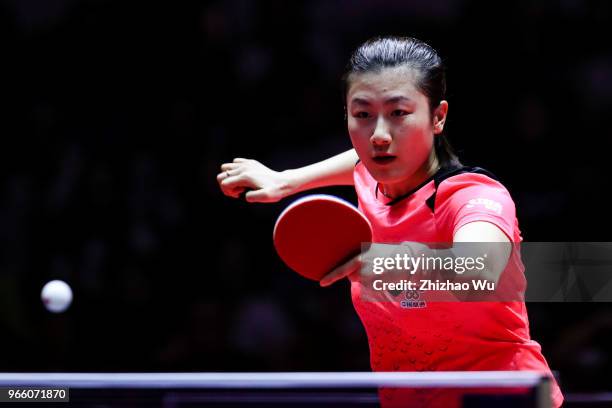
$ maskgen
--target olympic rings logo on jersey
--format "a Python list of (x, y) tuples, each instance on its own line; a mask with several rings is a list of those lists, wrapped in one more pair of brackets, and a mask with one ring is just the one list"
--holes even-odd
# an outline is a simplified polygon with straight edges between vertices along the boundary
[(416, 300), (420, 298), (420, 291), (418, 290), (406, 290), (404, 294), (406, 299), (409, 300)]

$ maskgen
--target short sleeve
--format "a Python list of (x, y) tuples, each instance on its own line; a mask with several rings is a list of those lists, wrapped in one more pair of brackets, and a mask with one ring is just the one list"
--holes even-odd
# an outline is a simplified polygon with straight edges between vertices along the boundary
[(512, 242), (520, 241), (520, 234), (514, 229), (518, 229), (514, 202), (506, 188), (500, 183), (483, 174), (473, 173), (465, 173), (445, 179), (439, 186), (436, 199), (436, 210), (442, 223), (450, 234), (451, 239), (458, 229), (468, 223), (478, 221), (490, 222), (502, 230)]

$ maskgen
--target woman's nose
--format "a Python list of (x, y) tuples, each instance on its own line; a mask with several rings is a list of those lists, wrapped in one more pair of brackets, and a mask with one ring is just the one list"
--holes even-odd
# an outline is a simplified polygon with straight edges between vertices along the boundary
[(378, 119), (376, 127), (372, 135), (370, 140), (373, 145), (387, 145), (391, 143), (392, 139), (389, 129), (383, 118), (382, 117)]

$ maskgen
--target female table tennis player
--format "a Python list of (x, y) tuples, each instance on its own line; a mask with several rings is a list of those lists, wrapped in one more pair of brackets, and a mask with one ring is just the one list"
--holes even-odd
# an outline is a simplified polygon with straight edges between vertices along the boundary
[[(514, 202), (506, 189), (492, 174), (480, 169), (463, 166), (453, 152), (443, 132), (448, 110), (445, 76), (442, 60), (431, 46), (412, 38), (387, 37), (368, 40), (353, 53), (344, 76), (348, 130), (354, 149), (307, 167), (277, 172), (254, 160), (238, 158), (221, 166), (222, 171), (217, 177), (223, 193), (236, 198), (246, 191), (245, 199), (250, 202), (273, 202), (300, 191), (329, 185), (354, 185), (358, 196), (359, 208), (369, 219), (373, 228), (373, 242), (518, 242), (522, 240), (515, 213)], [(524, 302), (429, 302), (426, 307), (400, 308), (360, 300), (358, 280), (351, 279), (352, 301), (366, 329), (370, 347), (372, 369), (376, 371), (395, 371), (534, 370), (551, 374), (539, 344), (530, 338), (528, 318)], [(382, 406), (458, 406), (459, 394), (387, 389), (380, 392)], [(322, 287), (359, 272), (358, 257), (330, 272), (321, 282)], [(554, 407), (562, 405), (563, 397), (557, 383), (553, 382), (551, 392)], [(497, 262), (507, 263), (512, 254), (498, 249)]]

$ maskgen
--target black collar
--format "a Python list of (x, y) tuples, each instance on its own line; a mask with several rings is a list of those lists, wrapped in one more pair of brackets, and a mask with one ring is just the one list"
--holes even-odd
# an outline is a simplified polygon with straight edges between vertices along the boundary
[[(410, 196), (416, 192), (429, 183), (437, 178), (441, 172), (449, 170), (447, 168), (441, 167), (432, 175), (415, 187), (409, 191), (401, 195), (390, 200), (386, 205), (390, 206), (395, 204), (400, 201)], [(379, 185), (378, 181), (376, 185), (376, 190), (375, 195), (378, 200)]]

